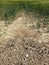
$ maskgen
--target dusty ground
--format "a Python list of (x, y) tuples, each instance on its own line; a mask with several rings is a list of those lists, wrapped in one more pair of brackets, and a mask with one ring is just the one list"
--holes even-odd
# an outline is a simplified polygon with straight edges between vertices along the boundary
[[(9, 26), (5, 26), (5, 22), (4, 21), (0, 21), (0, 65), (49, 65), (49, 33), (46, 32), (45, 34), (45, 27), (44, 29), (40, 28), (41, 29), (36, 29), (36, 22), (40, 21), (39, 20), (33, 16), (26, 15), (23, 13), (22, 12), (22, 16), (17, 17), (13, 23), (8, 25)], [(41, 30), (40, 31), (40, 32), (37, 31)]]

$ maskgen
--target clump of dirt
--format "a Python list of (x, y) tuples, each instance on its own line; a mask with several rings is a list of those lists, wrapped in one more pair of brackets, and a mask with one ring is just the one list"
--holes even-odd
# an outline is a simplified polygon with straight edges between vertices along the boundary
[(49, 65), (49, 33), (46, 32), (45, 34), (45, 30), (42, 32), (41, 33), (42, 29), (41, 28), (39, 29), (36, 28), (36, 24), (39, 20), (35, 17), (33, 16), (35, 15), (28, 15), (27, 13), (27, 15), (24, 13), (22, 13), (22, 15), (16, 18), (12, 23), (13, 24), (10, 24), (7, 26), (6, 27), (4, 21), (0, 22), (1, 23), (0, 28), (0, 65)]

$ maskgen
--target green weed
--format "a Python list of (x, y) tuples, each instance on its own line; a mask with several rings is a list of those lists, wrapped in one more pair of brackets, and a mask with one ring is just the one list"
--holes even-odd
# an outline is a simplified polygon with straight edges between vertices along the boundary
[[(28, 11), (31, 12), (32, 12), (40, 14), (41, 17), (41, 15), (44, 16), (49, 16), (49, 3), (47, 2), (46, 4), (46, 0), (41, 1), (43, 0), (38, 1), (40, 0), (35, 0), (27, 1), (29, 0), (25, 1), (27, 0), (1, 0), (0, 3), (0, 18), (4, 20), (10, 20), (11, 18), (11, 20), (15, 18), (15, 17), (19, 11), (24, 9), (25, 10), (28, 12)], [(44, 3), (43, 4), (43, 2), (44, 2)]]

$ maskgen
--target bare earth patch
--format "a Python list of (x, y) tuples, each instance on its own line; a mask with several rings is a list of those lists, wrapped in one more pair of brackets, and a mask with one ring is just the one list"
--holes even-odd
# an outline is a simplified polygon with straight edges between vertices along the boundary
[(40, 21), (36, 18), (37, 17), (27, 15), (23, 13), (22, 12), (22, 16), (16, 18), (12, 23), (12, 24), (7, 25), (9, 26), (5, 26), (5, 21), (0, 21), (0, 65), (49, 65), (49, 33), (42, 32), (38, 32), (38, 29), (36, 29), (36, 22)]

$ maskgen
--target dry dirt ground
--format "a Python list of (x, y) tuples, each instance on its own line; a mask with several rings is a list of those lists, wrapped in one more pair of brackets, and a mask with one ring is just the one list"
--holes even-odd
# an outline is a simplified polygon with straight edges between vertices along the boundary
[(13, 21), (15, 22), (13, 22), (7, 26), (5, 26), (5, 22), (4, 21), (0, 21), (0, 65), (49, 65), (49, 33), (45, 33), (45, 29), (40, 28), (40, 31), (39, 33), (38, 31), (39, 29), (36, 29), (36, 22), (40, 21), (35, 17), (34, 18), (34, 14), (33, 16), (29, 15), (27, 15), (24, 13), (22, 13), (22, 15), (18, 17)]

